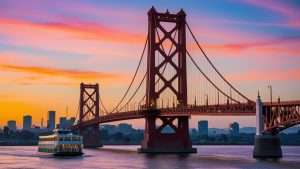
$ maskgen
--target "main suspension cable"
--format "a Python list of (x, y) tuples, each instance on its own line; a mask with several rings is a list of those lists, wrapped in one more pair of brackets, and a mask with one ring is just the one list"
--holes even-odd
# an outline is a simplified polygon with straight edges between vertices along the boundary
[(142, 54), (139, 61), (138, 66), (133, 77), (131, 82), (124, 95), (117, 105), (111, 112), (111, 113), (116, 110), (121, 103), (122, 103), (129, 91), (132, 86), (133, 83), (135, 79), (139, 69), (141, 63), (143, 58), (144, 54), (147, 44), (148, 40), (148, 36), (147, 36), (145, 44), (143, 50)]

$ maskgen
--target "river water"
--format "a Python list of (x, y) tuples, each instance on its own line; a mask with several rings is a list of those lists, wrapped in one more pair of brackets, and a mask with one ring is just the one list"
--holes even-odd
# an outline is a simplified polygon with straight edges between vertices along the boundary
[(153, 169), (176, 168), (180, 169), (191, 168), (228, 168), (232, 169), (237, 168), (262, 169), (285, 168), (283, 169), (296, 168), (300, 169), (300, 146), (296, 147), (288, 146), (282, 146), (283, 154), (284, 157), (278, 160), (257, 160), (252, 158), (253, 146), (201, 146), (195, 146), (198, 150), (197, 154), (184, 155), (168, 154), (155, 155), (137, 154), (136, 149), (140, 146), (104, 146), (104, 148), (96, 149), (84, 149), (85, 154), (81, 157), (60, 157), (46, 156), (38, 154), (36, 146), (6, 146), (0, 147), (0, 168), (33, 168), (50, 169), (54, 168), (73, 169), (100, 168), (109, 169), (128, 168), (132, 169), (137, 168), (149, 168)]

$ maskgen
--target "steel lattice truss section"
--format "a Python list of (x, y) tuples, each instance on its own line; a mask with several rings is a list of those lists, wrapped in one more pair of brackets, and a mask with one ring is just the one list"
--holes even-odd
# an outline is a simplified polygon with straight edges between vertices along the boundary
[(98, 84), (93, 85), (89, 84), (85, 84), (81, 83), (80, 88), (80, 107), (79, 122), (84, 122), (94, 118), (99, 117), (99, 88)]
[(263, 129), (264, 133), (270, 133), (274, 135), (278, 133), (283, 130), (298, 124), (300, 123), (300, 102), (296, 103), (295, 101), (295, 103), (287, 105), (282, 104), (278, 104), (272, 105), (270, 104), (263, 106)]
[[(185, 26), (185, 20), (186, 14), (181, 10), (178, 14), (162, 13), (157, 13), (153, 7), (148, 13), (149, 19), (148, 26), (149, 24), (149, 29), (148, 36), (149, 40), (148, 47), (148, 54), (147, 83), (146, 100), (147, 107), (156, 107), (156, 102), (160, 95), (168, 88), (176, 95), (179, 104), (184, 106), (187, 105), (187, 97), (186, 62), (186, 49)], [(169, 79), (166, 78), (161, 71), (166, 64), (170, 64), (176, 72), (174, 76)], [(170, 53), (164, 50), (163, 44), (167, 39), (171, 41), (171, 45), (175, 47), (175, 50)], [(163, 82), (163, 86), (157, 91), (155, 90), (156, 84), (156, 78), (160, 78)], [(162, 22), (167, 23), (173, 23), (176, 25), (169, 31), (164, 27), (162, 26)], [(157, 65), (155, 64), (158, 59), (157, 53), (161, 54), (164, 60)], [(178, 63), (174, 63), (174, 56), (178, 57)], [(177, 82), (178, 88), (172, 86), (173, 82)], [(175, 32), (179, 32), (178, 33), (177, 37), (171, 37)], [(158, 31), (162, 32), (163, 36), (161, 40)]]

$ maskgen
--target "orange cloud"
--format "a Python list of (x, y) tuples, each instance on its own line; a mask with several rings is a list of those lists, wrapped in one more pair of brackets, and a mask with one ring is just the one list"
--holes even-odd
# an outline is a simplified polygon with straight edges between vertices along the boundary
[(2, 18), (0, 18), (0, 24), (7, 25), (11, 25), (21, 27), (25, 27), (29, 28), (33, 30), (40, 29), (52, 32), (62, 32), (68, 34), (72, 37), (74, 37), (85, 40), (85, 39), (106, 41), (122, 43), (135, 44), (143, 44), (147, 35), (145, 35), (129, 32), (122, 30), (106, 26), (91, 22), (84, 22), (76, 19), (76, 25), (69, 24), (63, 23), (34, 23), (17, 20)]
[(56, 76), (60, 76), (75, 79), (105, 79), (116, 78), (122, 75), (120, 74), (111, 74), (98, 72), (92, 71), (69, 70), (59, 69), (46, 67), (28, 66), (7, 65), (6, 65), (0, 65), (0, 68), (7, 71), (23, 72), (28, 73), (44, 75)]
[(229, 80), (244, 81), (264, 81), (268, 80), (269, 81), (274, 81), (291, 80), (295, 80), (299, 81), (300, 79), (300, 68), (296, 68), (296, 69), (284, 71), (285, 70), (277, 71), (279, 70), (273, 71), (268, 71), (257, 69), (252, 69), (246, 72), (239, 73), (235, 74), (232, 74), (227, 76)]

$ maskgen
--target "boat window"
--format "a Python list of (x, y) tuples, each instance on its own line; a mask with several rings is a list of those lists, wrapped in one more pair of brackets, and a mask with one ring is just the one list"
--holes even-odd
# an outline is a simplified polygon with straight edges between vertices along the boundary
[(63, 137), (59, 137), (59, 141), (64, 141)]
[(77, 137), (72, 137), (72, 141), (77, 141)]
[(79, 138), (76, 140), (81, 141), (81, 137), (77, 137)]
[(65, 141), (71, 141), (71, 137), (65, 137)]

